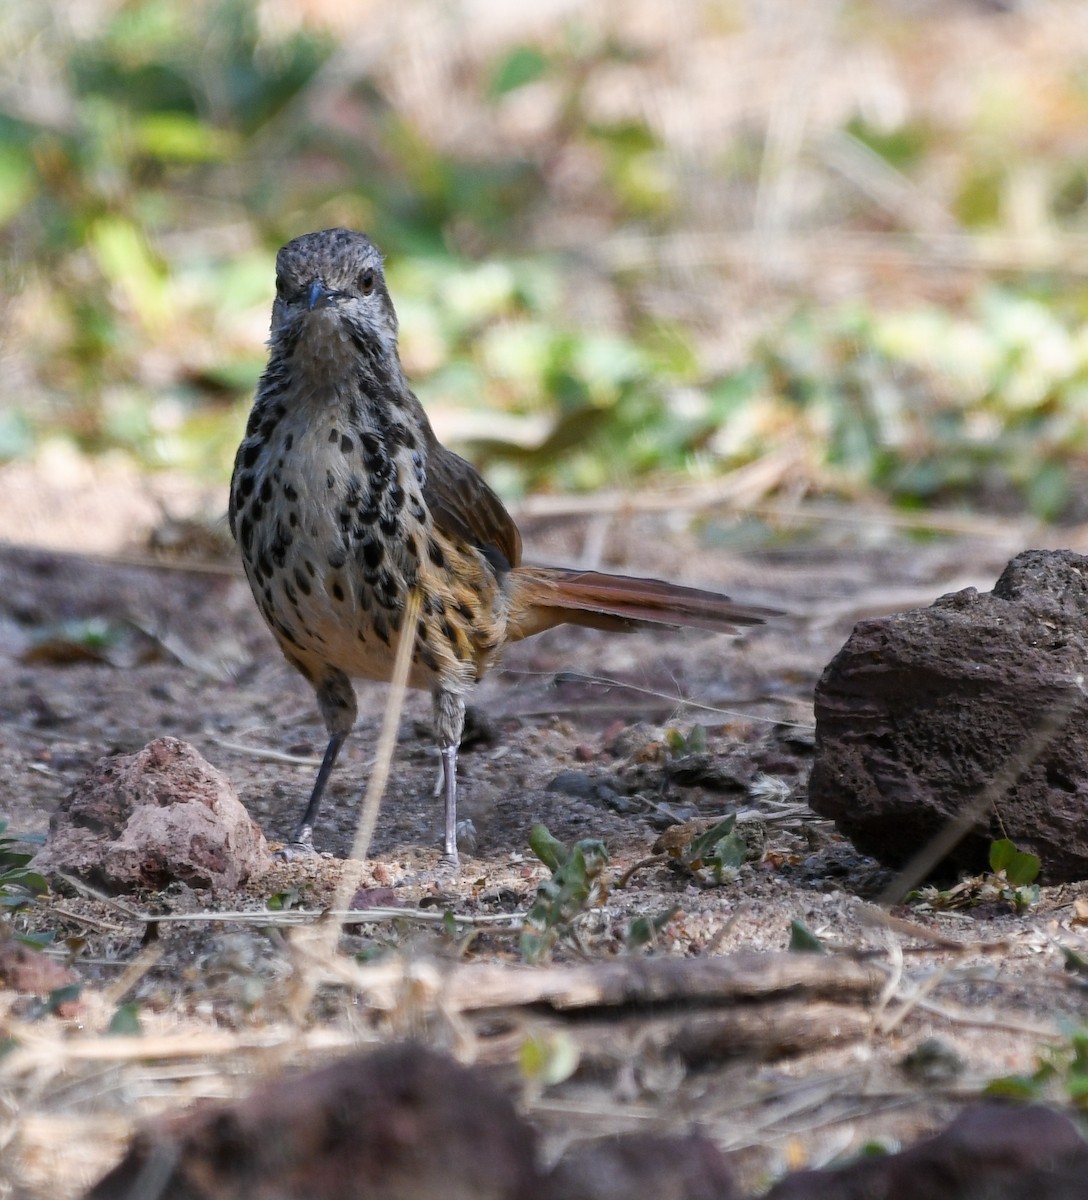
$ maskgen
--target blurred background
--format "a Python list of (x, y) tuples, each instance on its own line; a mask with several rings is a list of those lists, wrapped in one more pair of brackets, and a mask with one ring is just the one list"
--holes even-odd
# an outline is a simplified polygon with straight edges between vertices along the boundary
[(303, 231), (340, 224), (367, 230), (386, 252), (406, 368), (441, 436), (480, 465), (507, 499), (608, 489), (701, 488), (765, 519), (801, 502), (1079, 522), (1086, 518), (1088, 458), (1088, 7), (1077, 0), (545, 0), (520, 5), (504, 0), (67, 0), (63, 5), (1, 0), (0, 22), (0, 237), (2, 241), (0, 482), (112, 470), (131, 480), (177, 472), (222, 494), (263, 358), (277, 246)]

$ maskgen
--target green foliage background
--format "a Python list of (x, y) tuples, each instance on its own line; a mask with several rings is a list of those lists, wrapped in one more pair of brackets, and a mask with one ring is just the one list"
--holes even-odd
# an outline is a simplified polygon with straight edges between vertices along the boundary
[(634, 485), (674, 476), (711, 477), (793, 446), (790, 471), (769, 485), (790, 493), (884, 496), (905, 506), (963, 504), (1077, 520), (1088, 436), (1088, 335), (1084, 328), (1088, 253), (1088, 33), (1073, 1), (1025, 5), (854, 3), (805, 5), (718, 3), (551, 6), (517, 15), (511, 6), (413, 0), (397, 5), (235, 0), (82, 0), (53, 5), (0, 2), (0, 238), (4, 289), (0, 463), (62, 437), (91, 454), (118, 448), (151, 468), (177, 467), (214, 479), (225, 477), (262, 358), (276, 246), (304, 230), (340, 223), (367, 229), (386, 250), (409, 373), (442, 434), (477, 459), (504, 491)]

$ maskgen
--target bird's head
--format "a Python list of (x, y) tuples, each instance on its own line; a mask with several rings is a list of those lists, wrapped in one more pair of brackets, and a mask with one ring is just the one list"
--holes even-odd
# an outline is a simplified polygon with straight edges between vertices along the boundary
[(272, 312), (270, 344), (293, 357), (300, 357), (333, 372), (339, 369), (340, 360), (360, 353), (369, 361), (397, 362), (397, 318), (384, 278), (381, 253), (367, 236), (341, 227), (302, 235), (281, 248), (276, 259), (276, 296)]

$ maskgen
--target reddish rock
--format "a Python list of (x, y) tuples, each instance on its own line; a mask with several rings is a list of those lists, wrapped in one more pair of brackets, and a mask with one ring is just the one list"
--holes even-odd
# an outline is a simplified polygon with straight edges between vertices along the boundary
[(203, 759), (192, 746), (171, 737), (156, 739), (135, 755), (102, 758), (70, 793), (52, 818), (46, 846), (33, 862), (34, 869), (44, 874), (64, 871), (114, 893), (139, 888), (159, 889), (176, 879), (196, 888), (231, 891), (270, 862), (264, 836), (242, 805), (228, 779)]
[(1027, 551), (1010, 562), (990, 594), (969, 589), (940, 598), (932, 607), (860, 623), (825, 671), (816, 690), (816, 757), (810, 783), (810, 803), (817, 812), (832, 818), (860, 850), (893, 867), (901, 864), (967, 805), (980, 804), (980, 820), (949, 856), (948, 866), (975, 871), (986, 868), (990, 841), (1005, 836), (1042, 859), (1042, 880), (1049, 883), (1088, 878), (1088, 691), (1081, 682), (1088, 677), (1088, 558), (1066, 551)]
[(535, 1165), (535, 1137), (510, 1104), (480, 1073), (419, 1047), (407, 1045), (354, 1056), (301, 1076), (282, 1076), (258, 1086), (247, 1098), (157, 1122), (138, 1135), (124, 1160), (87, 1194), (86, 1200), (120, 1200), (146, 1193), (147, 1179), (154, 1178), (156, 1200), (397, 1200), (534, 1200), (542, 1195)]
[[(16, 938), (0, 936), (0, 988), (23, 994), (29, 994), (44, 998), (61, 988), (78, 983), (80, 978), (72, 970), (45, 953), (20, 942)], [(75, 1016), (81, 1007), (81, 1002), (74, 998), (61, 1001), (56, 1007), (57, 1014), (66, 1019)]]
[(840, 1168), (796, 1172), (767, 1192), (764, 1200), (919, 1200), (1070, 1200), (1084, 1196), (1088, 1174), (1088, 1146), (1069, 1117), (1041, 1106), (1018, 1107), (988, 1102), (965, 1111), (945, 1131), (900, 1153), (882, 1158), (866, 1157)]

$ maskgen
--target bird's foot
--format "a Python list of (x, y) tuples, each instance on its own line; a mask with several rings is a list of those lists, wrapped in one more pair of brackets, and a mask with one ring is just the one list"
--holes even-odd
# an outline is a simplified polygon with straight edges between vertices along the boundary
[(312, 829), (307, 826), (302, 826), (296, 833), (290, 842), (286, 843), (276, 852), (275, 857), (282, 861), (295, 861), (316, 855), (316, 851), (313, 845), (312, 834)]

